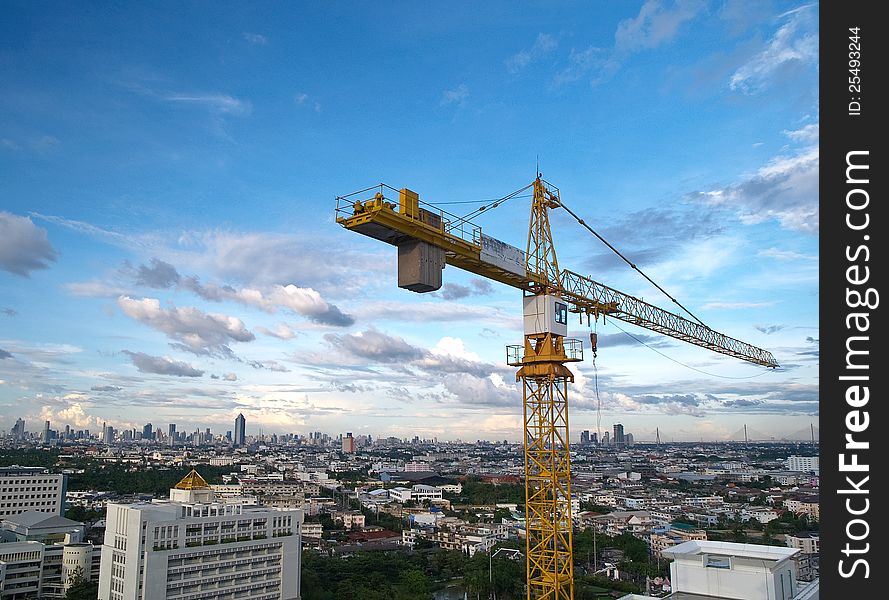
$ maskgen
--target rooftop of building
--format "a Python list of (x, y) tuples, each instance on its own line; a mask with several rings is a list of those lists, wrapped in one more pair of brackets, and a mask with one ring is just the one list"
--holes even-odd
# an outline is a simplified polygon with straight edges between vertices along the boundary
[(795, 533), (787, 534), (788, 537), (792, 537), (801, 539), (804, 538), (811, 538), (820, 539), (820, 532), (814, 531), (807, 532), (799, 532)]
[(728, 542), (701, 540), (691, 540), (664, 550), (663, 554), (671, 558), (677, 558), (693, 556), (704, 554), (760, 559), (779, 561), (789, 558), (798, 553), (798, 549), (776, 546), (769, 546), (754, 544), (744, 544), (732, 542)]
[(0, 476), (9, 476), (28, 475), (49, 473), (48, 469), (44, 467), (32, 467), (16, 465), (12, 465), (8, 466), (0, 467)]
[(72, 527), (82, 525), (82, 523), (67, 518), (62, 516), (36, 511), (27, 511), (19, 514), (6, 516), (2, 521), (6, 523), (23, 527), (34, 528), (39, 528)]

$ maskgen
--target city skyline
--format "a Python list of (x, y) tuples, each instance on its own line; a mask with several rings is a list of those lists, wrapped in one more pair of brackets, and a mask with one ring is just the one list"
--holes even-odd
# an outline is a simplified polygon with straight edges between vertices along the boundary
[[(98, 432), (88, 429), (79, 429), (63, 423), (64, 427), (53, 428), (51, 421), (45, 421), (41, 432), (27, 430), (27, 423), (19, 417), (10, 431), (0, 430), (0, 440), (9, 437), (22, 441), (37, 441), (41, 443), (61, 441), (76, 442), (91, 440), (107, 444), (137, 442), (141, 441), (164, 442), (169, 445), (180, 444), (195, 444), (194, 436), (198, 436), (198, 445), (224, 442), (235, 448), (247, 446), (246, 440), (251, 440), (255, 443), (267, 438), (322, 440), (330, 442), (352, 439), (357, 444), (344, 452), (352, 453), (357, 448), (375, 441), (397, 439), (401, 441), (428, 444), (468, 443), (481, 442), (498, 444), (500, 439), (429, 438), (417, 436), (400, 438), (367, 432), (352, 438), (352, 432), (309, 431), (264, 432), (261, 426), (257, 426), (255, 433), (247, 434), (246, 418), (240, 413), (235, 420), (234, 429), (212, 432), (211, 428), (189, 424), (181, 431), (178, 423), (167, 423), (169, 433), (165, 434), (155, 423), (147, 423), (142, 426), (122, 429), (104, 421)], [(601, 439), (596, 431), (584, 430), (573, 431), (571, 445), (580, 448), (586, 445), (619, 446), (631, 446), (637, 443), (646, 444), (672, 443), (677, 441), (670, 431), (662, 431), (659, 427), (639, 438), (631, 431), (626, 431), (623, 443), (609, 428), (603, 429)], [(703, 439), (678, 440), (685, 442), (794, 442), (820, 442), (820, 431), (812, 421), (807, 428), (777, 436), (768, 436), (745, 425), (732, 436), (723, 440)], [(622, 423), (613, 423), (612, 430), (623, 429)], [(239, 421), (241, 421), (244, 432), (239, 438)], [(512, 444), (517, 441), (503, 440)]]
[[(334, 197), (380, 182), (417, 190), (421, 198), (463, 215), (484, 204), (444, 204), (498, 198), (532, 181), (537, 164), (568, 205), (712, 328), (773, 352), (782, 368), (768, 371), (608, 319), (597, 322), (598, 356), (572, 366), (571, 438), (620, 422), (639, 439), (657, 430), (677, 440), (730, 439), (744, 426), (776, 438), (808, 429), (818, 415), (818, 6), (794, 2), (650, 2), (577, 4), (505, 14), (504, 5), (439, 8), (302, 6), (286, 17), (232, 4), (215, 13), (184, 5), (171, 14), (146, 5), (117, 12), (9, 3), (4, 26), (8, 74), (0, 99), (0, 165), (13, 176), (0, 181), (0, 428), (9, 431), (20, 416), (35, 430), (47, 420), (98, 432), (106, 422), (121, 430), (180, 423), (224, 433), (243, 412), (250, 430), (272, 433), (323, 431), (447, 439), (521, 439), (521, 398), (503, 348), (521, 341), (521, 294), (448, 266), (441, 291), (421, 296), (396, 288), (394, 251), (344, 231), (333, 222)], [(670, 310), (671, 303), (558, 210), (552, 223), (559, 264)], [(521, 248), (527, 239), (528, 199), (516, 199), (477, 220), (487, 233)], [(571, 318), (568, 336), (588, 339), (590, 329)], [(359, 55), (346, 40), (363, 40)]]

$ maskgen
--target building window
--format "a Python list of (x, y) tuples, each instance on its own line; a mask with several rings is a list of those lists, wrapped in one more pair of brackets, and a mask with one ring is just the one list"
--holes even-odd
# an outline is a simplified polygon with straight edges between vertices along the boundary
[(710, 568), (731, 569), (731, 557), (725, 556), (720, 556), (704, 555), (704, 566)]

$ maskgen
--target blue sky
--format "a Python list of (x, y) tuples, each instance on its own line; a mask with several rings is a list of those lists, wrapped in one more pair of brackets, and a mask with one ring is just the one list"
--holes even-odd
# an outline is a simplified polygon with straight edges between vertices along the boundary
[[(122, 428), (176, 422), (180, 429), (226, 431), (239, 411), (246, 415), (248, 433), (327, 431), (451, 439), (520, 439), (521, 400), (503, 346), (521, 341), (519, 292), (448, 267), (442, 291), (421, 296), (395, 287), (395, 249), (343, 230), (334, 221), (334, 197), (381, 182), (414, 189), (433, 204), (498, 198), (532, 181), (538, 157), (545, 178), (560, 188), (564, 201), (711, 327), (772, 351), (783, 368), (772, 372), (613, 321), (598, 323), (599, 357), (579, 364), (571, 397), (573, 438), (600, 422), (603, 432), (619, 421), (638, 438), (731, 439), (745, 425), (765, 438), (806, 432), (818, 414), (818, 4), (649, 0), (641, 2), (439, 3), (173, 3), (88, 5), (5, 1), (0, 31), (0, 428), (23, 416), (34, 431), (43, 420), (96, 430), (103, 420)], [(562, 212), (551, 220), (561, 265), (668, 309), (668, 301)], [(476, 221), (490, 234), (522, 248), (527, 237), (528, 199), (517, 199)], [(478, 205), (454, 204), (442, 206), (459, 214)], [(571, 334), (587, 338), (589, 328), (573, 325)]]

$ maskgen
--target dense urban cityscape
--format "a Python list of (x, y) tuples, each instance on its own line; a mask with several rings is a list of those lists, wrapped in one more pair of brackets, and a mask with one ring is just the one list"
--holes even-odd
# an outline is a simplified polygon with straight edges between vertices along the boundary
[[(877, 583), (877, 480), (870, 480), (879, 422), (869, 395), (868, 331), (878, 300), (868, 232), (870, 149), (845, 150), (821, 140), (823, 74), (844, 71), (819, 65), (821, 4), (796, 0), (649, 0), (574, 2), (54, 2), (2, 0), (0, 115), (0, 502), (0, 600), (818, 600), (822, 587)], [(849, 125), (878, 103), (859, 98), (862, 26), (849, 27)], [(848, 185), (834, 224), (820, 221), (821, 151), (831, 149), (830, 176)], [(838, 226), (850, 239), (863, 234), (855, 252), (826, 252), (821, 232)], [(845, 340), (846, 374), (835, 380), (825, 372), (835, 359)], [(846, 334), (837, 344), (820, 325), (823, 313)], [(822, 293), (821, 274), (836, 276), (831, 295)], [(828, 419), (825, 407), (848, 412)]]
[[(225, 433), (179, 431), (176, 424), (121, 431), (107, 424), (100, 433), (44, 424), (39, 431), (29, 431), (21, 418), (0, 440), (0, 588), (3, 598), (237, 598), (244, 589), (253, 597), (350, 598), (523, 598), (524, 487), (522, 446), (504, 441), (444, 442), (428, 439), (327, 433), (247, 435), (249, 424), (241, 413)], [(637, 444), (620, 423), (606, 433), (582, 431), (572, 449), (571, 501), (578, 598), (610, 598), (633, 593), (661, 597), (675, 591), (669, 564), (681, 562), (680, 545), (730, 542), (749, 552), (753, 545), (768, 548), (774, 561), (793, 564), (795, 592), (787, 598), (818, 589), (819, 466), (815, 442), (666, 443)]]

